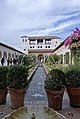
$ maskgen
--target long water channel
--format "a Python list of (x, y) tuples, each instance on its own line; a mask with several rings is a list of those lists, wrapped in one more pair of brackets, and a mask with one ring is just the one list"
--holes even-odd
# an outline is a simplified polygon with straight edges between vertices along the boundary
[(32, 104), (40, 104), (40, 105), (42, 104), (46, 104), (47, 100), (46, 91), (45, 93), (44, 86), (44, 82), (46, 79), (46, 75), (43, 67), (41, 66), (42, 67), (39, 66), (36, 71), (32, 78), (32, 80), (27, 91), (25, 99), (25, 103)]

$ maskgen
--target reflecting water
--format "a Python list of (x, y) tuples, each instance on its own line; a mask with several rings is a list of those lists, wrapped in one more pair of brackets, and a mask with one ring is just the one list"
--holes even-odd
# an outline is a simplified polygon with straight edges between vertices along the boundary
[(44, 82), (46, 79), (46, 75), (44, 70), (43, 67), (38, 67), (38, 68), (35, 73), (33, 77), (32, 76), (32, 80), (30, 84), (30, 85), (26, 94), (26, 101), (47, 101), (46, 92), (45, 94), (44, 86)]

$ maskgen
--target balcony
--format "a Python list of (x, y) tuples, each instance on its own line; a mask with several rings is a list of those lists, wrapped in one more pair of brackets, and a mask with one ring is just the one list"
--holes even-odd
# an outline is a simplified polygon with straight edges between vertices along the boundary
[(36, 45), (36, 43), (29, 43), (29, 45)]
[(43, 45), (43, 42), (39, 42), (39, 43), (36, 44), (38, 45)]
[(45, 45), (51, 45), (51, 42), (45, 42)]

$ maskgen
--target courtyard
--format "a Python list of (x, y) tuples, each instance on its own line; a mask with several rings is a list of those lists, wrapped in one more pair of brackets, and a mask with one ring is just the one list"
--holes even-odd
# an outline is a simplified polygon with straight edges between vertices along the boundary
[[(44, 106), (48, 106), (47, 98), (46, 93), (44, 89), (44, 82), (46, 78), (46, 76), (44, 68), (41, 66), (39, 66), (34, 74), (32, 78), (32, 80), (30, 84), (28, 90), (27, 88), (27, 92), (25, 98), (25, 104), (30, 111), (34, 110), (33, 109), (38, 111), (39, 110)], [(63, 109), (57, 111), (62, 114), (68, 119), (80, 119), (80, 108), (74, 108), (69, 105), (69, 101), (68, 96), (66, 91), (66, 89), (63, 97), (62, 108)], [(0, 105), (0, 119), (1, 119), (5, 116), (13, 111), (14, 110), (10, 108), (10, 97), (8, 92), (7, 97), (7, 99), (6, 104), (2, 105)]]

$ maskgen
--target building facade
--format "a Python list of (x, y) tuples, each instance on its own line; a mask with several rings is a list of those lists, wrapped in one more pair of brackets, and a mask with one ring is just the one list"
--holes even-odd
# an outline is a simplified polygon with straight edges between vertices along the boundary
[(21, 46), (23, 50), (24, 53), (29, 54), (27, 53), (36, 55), (36, 58), (40, 60), (41, 62), (45, 62), (45, 60), (47, 57), (48, 56), (51, 54), (52, 54), (53, 51), (59, 44), (60, 46), (61, 40), (59, 37), (55, 36), (31, 36), (33, 37), (25, 36), (21, 36)]
[(54, 49), (53, 53), (56, 53), (57, 55), (61, 55), (62, 59), (62, 64), (73, 64), (74, 63), (73, 60), (70, 48), (67, 46), (66, 48), (64, 44), (65, 40), (59, 45), (59, 46)]
[(10, 46), (0, 42), (0, 66), (1, 64), (1, 59), (4, 58), (4, 65), (7, 65), (7, 61), (8, 59), (12, 59), (12, 60), (17, 58), (19, 55), (24, 54), (22, 52)]

